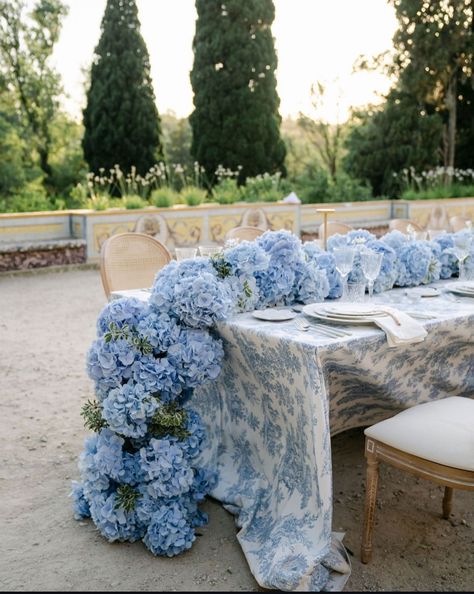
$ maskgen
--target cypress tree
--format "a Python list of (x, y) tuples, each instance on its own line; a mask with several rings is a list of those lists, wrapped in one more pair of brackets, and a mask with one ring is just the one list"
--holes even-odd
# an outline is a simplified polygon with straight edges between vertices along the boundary
[(240, 178), (241, 182), (247, 177), (267, 172), (272, 173), (279, 171), (285, 173), (284, 162), (286, 151), (280, 132), (279, 98), (276, 89), (276, 76), (277, 60), (271, 28), (275, 13), (272, 0), (196, 0), (197, 15), (196, 30), (193, 45), (195, 54), (191, 80), (194, 92), (194, 110), (190, 119), (193, 131), (192, 152), (194, 159), (204, 166), (210, 179), (219, 164), (235, 170), (241, 165)]
[(133, 165), (142, 176), (162, 155), (162, 148), (160, 140), (161, 127), (151, 80), (149, 56), (145, 43), (140, 32), (140, 24), (135, 0), (108, 0), (101, 26), (101, 36), (96, 49), (91, 71), (90, 86), (87, 95), (87, 105), (84, 111), (84, 120), (85, 132), (83, 140), (84, 156), (91, 170), (97, 172), (101, 166), (107, 170), (117, 164), (127, 172)]

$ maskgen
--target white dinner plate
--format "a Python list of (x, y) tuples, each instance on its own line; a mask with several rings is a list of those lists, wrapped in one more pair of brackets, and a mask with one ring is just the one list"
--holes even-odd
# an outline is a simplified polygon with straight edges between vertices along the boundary
[(439, 290), (433, 287), (418, 287), (406, 291), (406, 295), (412, 295), (422, 297), (422, 298), (435, 297), (439, 296), (441, 294)]
[(474, 282), (467, 282), (465, 283), (455, 282), (447, 285), (446, 284), (444, 288), (451, 292), (459, 295), (464, 296), (474, 297)]
[(344, 317), (342, 314), (339, 318), (334, 314), (329, 315), (326, 312), (327, 305), (322, 303), (315, 304), (306, 305), (303, 309), (303, 313), (311, 317), (330, 323), (353, 325), (369, 325), (374, 323), (374, 315), (363, 316), (361, 315), (353, 317)]
[(252, 312), (252, 316), (258, 319), (268, 321), (284, 321), (294, 319), (298, 315), (296, 312), (286, 309), (273, 309), (270, 308), (262, 310), (256, 310)]

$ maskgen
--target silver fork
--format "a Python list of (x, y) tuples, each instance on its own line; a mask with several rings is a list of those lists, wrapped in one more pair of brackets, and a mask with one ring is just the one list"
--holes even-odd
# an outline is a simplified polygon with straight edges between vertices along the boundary
[(295, 318), (295, 324), (298, 329), (305, 332), (309, 331), (311, 329), (318, 331), (322, 334), (329, 337), (334, 338), (340, 338), (344, 335), (335, 330), (324, 327), (314, 325), (314, 326), (306, 322), (301, 318)]

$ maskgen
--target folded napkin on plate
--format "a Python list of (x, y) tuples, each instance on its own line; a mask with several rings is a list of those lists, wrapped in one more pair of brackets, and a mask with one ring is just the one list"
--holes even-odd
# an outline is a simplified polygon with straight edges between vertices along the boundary
[[(381, 317), (376, 317), (374, 321), (386, 334), (389, 348), (407, 344), (422, 342), (427, 335), (427, 332), (421, 324), (405, 313), (397, 309), (384, 306), (383, 310), (391, 315)], [(400, 323), (399, 326), (392, 316), (396, 317)]]

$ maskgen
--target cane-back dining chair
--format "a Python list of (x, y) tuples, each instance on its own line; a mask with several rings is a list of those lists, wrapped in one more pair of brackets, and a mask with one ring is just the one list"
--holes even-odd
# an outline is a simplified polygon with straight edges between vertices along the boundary
[(470, 218), (463, 216), (455, 216), (450, 218), (450, 225), (453, 232), (457, 232), (468, 228), (467, 226), (470, 222), (472, 225), (472, 221)]
[(245, 241), (252, 241), (254, 240), (266, 231), (258, 227), (248, 226), (241, 226), (229, 230), (226, 235), (225, 238), (226, 241), (230, 240)]
[(171, 254), (162, 243), (150, 236), (138, 233), (121, 233), (113, 236), (106, 240), (102, 247), (100, 261), (101, 278), (106, 295), (109, 299), (111, 291), (125, 290), (151, 287), (157, 272), (171, 261)]
[(367, 461), (366, 495), (361, 556), (362, 563), (368, 563), (372, 555), (372, 538), (376, 505), (379, 462), (384, 462), (419, 477), (427, 479), (445, 487), (442, 509), (442, 517), (447, 519), (451, 513), (453, 494), (453, 489), (474, 490), (474, 400), (467, 397), (451, 397), (418, 405), (365, 429), (365, 454)]
[[(345, 235), (354, 228), (347, 224), (337, 221), (327, 221), (327, 233), (328, 237), (337, 234)], [(320, 240), (324, 240), (324, 224), (321, 224), (319, 228), (318, 235)]]
[(407, 229), (410, 225), (414, 231), (422, 233), (423, 229), (420, 225), (413, 221), (408, 219), (392, 219), (389, 224), (389, 231), (396, 230), (402, 233), (407, 234)]

